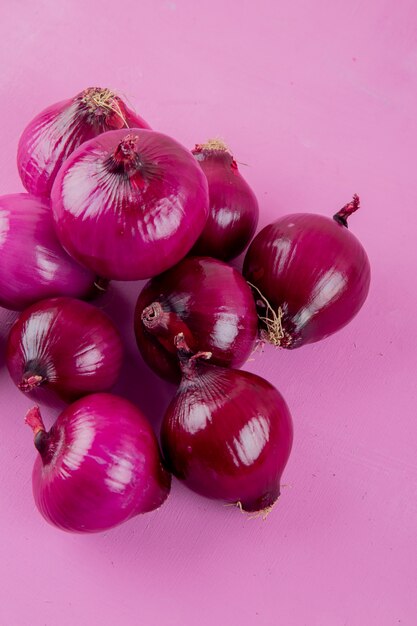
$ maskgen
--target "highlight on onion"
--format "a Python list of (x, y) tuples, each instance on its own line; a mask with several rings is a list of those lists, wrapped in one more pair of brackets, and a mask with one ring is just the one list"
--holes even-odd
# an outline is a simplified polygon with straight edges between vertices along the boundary
[(85, 143), (69, 157), (60, 170), (53, 187), (51, 198), (57, 234), (64, 248), (78, 261), (100, 276), (111, 279), (130, 280), (149, 278), (171, 267), (187, 254), (203, 229), (208, 213), (208, 191), (206, 177), (190, 152), (173, 139), (160, 133), (135, 128), (129, 131), (123, 130), (109, 131)]
[(116, 382), (122, 365), (123, 347), (119, 333), (111, 320), (104, 312), (90, 304), (71, 298), (62, 297), (43, 300), (26, 309), (12, 327), (9, 334), (6, 351), (6, 362), (11, 378), (18, 388), (27, 393), (46, 388), (51, 390), (65, 401), (72, 401), (82, 396), (96, 392), (109, 390)]
[(191, 349), (198, 351), (202, 349), (211, 350), (213, 363), (229, 367), (240, 367), (253, 351), (257, 337), (257, 327), (258, 323), (255, 303), (251, 291), (246, 282), (237, 270), (218, 260), (206, 257), (187, 257), (171, 269), (149, 281), (144, 287), (137, 300), (134, 325), (138, 347), (146, 363), (161, 377), (174, 382), (179, 382), (181, 375), (174, 339), (177, 334), (182, 332)]
[(38, 407), (31, 408), (26, 417), (26, 423), (32, 428), (38, 455), (33, 468), (32, 485), (36, 506), (47, 521), (58, 528), (71, 532), (88, 533), (106, 530), (118, 525), (139, 514), (151, 511), (161, 506), (169, 494), (171, 477), (162, 465), (157, 440), (149, 424), (138, 408), (128, 401), (115, 395), (101, 393), (87, 396), (67, 407), (59, 416), (50, 430), (46, 431)]
[(259, 209), (256, 196), (239, 171), (237, 163), (223, 141), (213, 139), (204, 144), (196, 144), (193, 153), (207, 177), (209, 190), (209, 215), (203, 231), (192, 250), (191, 254), (203, 256), (211, 256), (226, 261), (235, 258), (246, 248), (255, 233), (259, 216)]
[(61, 166), (71, 153), (83, 143), (104, 132), (128, 127), (149, 128), (148, 124), (139, 116), (134, 113), (118, 95), (106, 88), (91, 87), (86, 89), (72, 98), (51, 105), (35, 117), (25, 129), (19, 141), (17, 161), (19, 173), (24, 186), (28, 192), (38, 196), (49, 197), (54, 180)]
[(95, 274), (75, 262), (62, 248), (55, 233), (49, 201), (45, 199), (40, 199), (28, 194), (23, 193), (0, 196), (0, 306), (14, 310), (22, 310), (36, 301), (53, 296), (69, 296), (81, 298), (88, 297), (94, 290)]
[(164, 417), (161, 432), (161, 443), (165, 459), (170, 470), (191, 489), (204, 496), (236, 504), (245, 511), (268, 513), (280, 494), (280, 480), (291, 451), (293, 433), (290, 412), (282, 396), (270, 383), (256, 375), (239, 370), (223, 368), (210, 364), (210, 352), (191, 353), (182, 333), (175, 338), (182, 372), (182, 382)]
[(252, 287), (257, 301), (262, 338), (274, 345), (290, 349), (318, 341), (334, 333), (349, 323), (362, 307), (368, 294), (370, 282), (370, 265), (366, 252), (358, 240), (347, 228), (347, 218), (359, 208), (359, 197), (355, 195), (353, 200), (336, 213), (332, 219), (321, 215), (304, 213), (287, 215), (280, 218), (260, 231), (251, 244), (245, 256), (243, 274)]

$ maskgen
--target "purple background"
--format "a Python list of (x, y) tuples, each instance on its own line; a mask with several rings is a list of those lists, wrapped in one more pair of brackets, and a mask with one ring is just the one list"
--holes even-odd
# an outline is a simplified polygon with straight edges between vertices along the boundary
[[(0, 192), (21, 191), (15, 165), (16, 143), (25, 124), (42, 108), (90, 86), (107, 86), (120, 91), (154, 128), (171, 134), (188, 147), (216, 135), (226, 139), (261, 202), (261, 226), (282, 214), (295, 211), (313, 211), (331, 215), (358, 192), (363, 208), (351, 218), (351, 228), (369, 252), (373, 273), (370, 298), (353, 323), (329, 340), (291, 352), (267, 350), (247, 366), (275, 384), (285, 396), (295, 419), (295, 442), (281, 499), (265, 523), (194, 495), (176, 482), (166, 506), (103, 535), (71, 536), (49, 527), (35, 510), (31, 492), (31, 470), (35, 453), (23, 416), (32, 403), (14, 388), (4, 367), (0, 368), (1, 408), (0, 624), (7, 626), (137, 626), (235, 626), (374, 626), (415, 625), (417, 617), (416, 584), (417, 437), (416, 432), (416, 271), (417, 181), (416, 173), (417, 7), (415, 0), (226, 1), (156, 0), (109, 2), (70, 0), (3, 0), (0, 7), (1, 113)], [(140, 361), (132, 336), (133, 307), (140, 284), (116, 284), (102, 304), (122, 326), (128, 350), (125, 376), (117, 389), (137, 401), (157, 425), (173, 389), (159, 382)], [(57, 409), (45, 409), (46, 421), (51, 424)], [(3, 336), (13, 315), (4, 313)]]

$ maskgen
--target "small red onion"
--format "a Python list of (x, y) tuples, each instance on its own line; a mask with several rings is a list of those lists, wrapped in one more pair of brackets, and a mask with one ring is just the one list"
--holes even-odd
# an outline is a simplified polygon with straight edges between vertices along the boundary
[(86, 297), (92, 293), (96, 275), (76, 263), (62, 248), (55, 234), (50, 206), (48, 200), (36, 198), (28, 194), (12, 194), (0, 197), (0, 306), (14, 310), (21, 310), (41, 299), (56, 296)]
[(168, 136), (148, 130), (132, 129), (128, 135), (125, 130), (110, 131), (84, 144), (70, 156), (61, 169), (55, 181), (52, 192), (52, 205), (58, 236), (63, 246), (75, 259), (101, 276), (111, 279), (130, 280), (149, 278), (169, 268), (187, 254), (203, 229), (208, 213), (208, 192), (206, 178), (190, 152)]
[(157, 440), (149, 424), (138, 408), (126, 400), (114, 395), (101, 393), (84, 397), (65, 409), (48, 432), (45, 429), (38, 407), (31, 409), (25, 418), (34, 433), (34, 441), (39, 454), (34, 465), (32, 480), (34, 500), (40, 512), (48, 522), (66, 531), (88, 533), (107, 530), (139, 514), (151, 511), (162, 505), (170, 491), (170, 476), (162, 466)]
[(83, 143), (104, 132), (125, 127), (150, 128), (146, 122), (127, 107), (121, 98), (106, 88), (88, 88), (74, 97), (54, 104), (43, 111), (32, 120), (24, 131), (19, 142), (17, 162), (20, 176), (24, 185), (28, 192), (38, 196), (49, 197), (53, 183), (59, 169), (72, 152)]
[(208, 179), (209, 193), (209, 215), (203, 231), (192, 250), (192, 254), (203, 256), (210, 256), (227, 261), (239, 255), (246, 247), (254, 235), (258, 221), (259, 213), (258, 203), (255, 195), (240, 173), (236, 162), (225, 144), (218, 140), (211, 140), (204, 144), (197, 144), (193, 152)]
[(290, 454), (293, 436), (291, 415), (286, 404), (280, 393), (265, 380), (253, 374), (243, 371), (218, 367), (204, 361), (211, 353), (199, 353), (192, 355), (181, 333), (176, 339), (183, 377), (179, 388), (164, 417), (161, 433), (161, 444), (169, 469), (191, 489), (204, 496), (238, 504), (243, 510), (268, 512), (280, 494), (280, 479)]
[(90, 393), (108, 390), (116, 383), (122, 363), (123, 347), (119, 333), (110, 318), (103, 312), (92, 305), (72, 298), (54, 298), (39, 302), (26, 309), (12, 327), (7, 341), (6, 360), (10, 375), (15, 384), (24, 392), (31, 392), (40, 387), (45, 387), (53, 391), (64, 400), (71, 401)]
[(234, 367), (241, 366), (253, 351), (257, 337), (257, 316), (255, 304), (250, 288), (237, 270), (222, 262), (208, 257), (188, 257), (166, 272), (147, 283), (138, 298), (135, 313), (135, 330), (138, 346), (146, 363), (161, 377), (178, 383), (181, 375), (174, 343), (174, 338), (179, 332), (183, 332), (191, 349), (197, 351), (206, 348), (212, 352), (212, 362), (219, 365)]
[(358, 239), (347, 230), (347, 218), (359, 208), (359, 198), (355, 195), (352, 201), (335, 214), (333, 219), (317, 214), (299, 214), (287, 215), (268, 225), (256, 236), (249, 248), (244, 261), (243, 274), (253, 288), (257, 299), (261, 326), (261, 336), (270, 343), (290, 349), (318, 341), (345, 326), (359, 311), (366, 299), (370, 283), (370, 265), (365, 251)]

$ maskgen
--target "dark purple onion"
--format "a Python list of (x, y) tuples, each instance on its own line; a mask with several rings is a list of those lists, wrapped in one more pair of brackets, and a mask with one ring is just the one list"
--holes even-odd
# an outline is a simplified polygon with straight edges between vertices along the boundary
[(39, 453), (34, 465), (32, 481), (35, 503), (43, 517), (50, 523), (66, 531), (85, 533), (103, 531), (118, 525), (139, 514), (148, 512), (160, 507), (169, 494), (171, 481), (170, 476), (162, 466), (157, 440), (149, 424), (138, 408), (126, 400), (114, 395), (101, 393), (84, 397), (68, 407), (60, 414), (52, 428), (46, 432), (38, 407), (31, 408), (26, 417), (26, 421), (33, 429), (35, 445)]
[(42, 299), (55, 296), (87, 297), (93, 290), (96, 275), (75, 262), (62, 248), (55, 233), (49, 201), (26, 194), (12, 194), (0, 197), (0, 306), (14, 310), (22, 310), (33, 303)]
[(67, 402), (91, 393), (109, 390), (116, 382), (121, 368), (123, 353), (121, 338), (111, 319), (102, 311), (90, 304), (71, 298), (54, 298), (42, 301), (26, 309), (12, 327), (7, 341), (6, 360), (10, 375), (15, 384), (24, 392), (31, 392), (40, 387), (50, 389)]
[(146, 122), (127, 107), (121, 98), (106, 88), (88, 88), (73, 98), (53, 104), (36, 116), (25, 129), (19, 142), (17, 158), (19, 173), (23, 183), (28, 192), (38, 196), (49, 197), (54, 180), (61, 166), (71, 153), (83, 143), (104, 132), (125, 127), (150, 128)]
[(280, 480), (291, 450), (293, 434), (291, 417), (287, 405), (279, 392), (265, 380), (251, 373), (214, 366), (203, 360), (210, 357), (210, 353), (199, 353), (192, 355), (181, 334), (176, 339), (182, 371), (181, 384), (164, 417), (161, 433), (161, 442), (164, 455), (170, 470), (191, 489), (204, 496), (236, 504), (246, 511), (268, 511), (280, 494)]
[(190, 152), (170, 137), (150, 130), (133, 129), (127, 134), (125, 130), (109, 131), (84, 144), (70, 156), (61, 169), (55, 181), (51, 195), (53, 212), (58, 236), (65, 249), (78, 261), (99, 275), (110, 279), (133, 280), (151, 277), (171, 267), (187, 254), (203, 229), (208, 213), (208, 192), (206, 178)]
[(354, 195), (353, 200), (339, 211), (332, 219), (318, 214), (294, 214), (285, 216), (264, 228), (255, 238), (249, 248), (244, 261), (243, 274), (253, 287), (258, 303), (262, 337), (274, 345), (290, 349), (318, 341), (345, 326), (359, 311), (366, 299), (370, 283), (370, 265), (365, 250), (358, 240), (347, 228), (347, 218), (359, 208), (359, 197)]
[(203, 348), (212, 351), (212, 363), (230, 367), (240, 367), (253, 351), (257, 335), (257, 317), (255, 304), (250, 288), (237, 270), (216, 259), (200, 257), (188, 257), (166, 272), (148, 282), (139, 296), (135, 312), (135, 330), (138, 346), (146, 363), (161, 377), (177, 383), (181, 377), (174, 340), (179, 331), (183, 333), (192, 350), (198, 351)]
[(209, 190), (209, 215), (203, 231), (191, 252), (192, 255), (210, 256), (227, 261), (239, 255), (246, 247), (254, 235), (258, 221), (259, 213), (258, 203), (255, 194), (246, 182), (239, 171), (237, 163), (224, 143), (218, 140), (211, 140), (204, 144), (197, 144), (193, 152), (207, 178)]

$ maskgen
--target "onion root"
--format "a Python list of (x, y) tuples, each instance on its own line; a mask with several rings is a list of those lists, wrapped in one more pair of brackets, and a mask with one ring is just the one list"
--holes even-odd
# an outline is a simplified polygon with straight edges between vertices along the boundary
[(277, 347), (287, 347), (291, 344), (292, 340), (291, 336), (285, 331), (282, 323), (283, 313), (281, 306), (275, 311), (269, 302), (262, 293), (255, 285), (248, 281), (247, 281), (250, 287), (258, 293), (261, 299), (266, 306), (266, 313), (264, 316), (258, 315), (260, 321), (264, 323), (267, 329), (261, 329), (260, 334), (260, 342), (267, 342)]
[(89, 108), (90, 112), (96, 115), (99, 113), (100, 109), (104, 109), (110, 111), (120, 117), (124, 125), (128, 128), (128, 125), (119, 105), (117, 98), (113, 92), (107, 88), (89, 88), (84, 91), (84, 94), (82, 100), (87, 106)]

